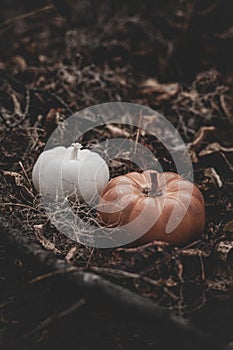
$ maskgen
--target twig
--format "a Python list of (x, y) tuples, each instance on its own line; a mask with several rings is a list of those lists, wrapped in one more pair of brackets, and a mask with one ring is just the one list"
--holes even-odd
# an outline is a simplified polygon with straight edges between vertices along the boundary
[(31, 206), (30, 206), (20, 203), (5, 202), (1, 202), (3, 203), (0, 203), (0, 206), (17, 206), (32, 210), (37, 212), (39, 211), (35, 208)]
[(68, 262), (70, 262), (73, 258), (78, 248), (78, 246), (73, 246), (68, 252), (65, 257), (65, 261)]
[(201, 277), (204, 282), (206, 280), (206, 276), (204, 266), (203, 259), (201, 255), (199, 254), (198, 256), (200, 261), (201, 273)]
[(40, 275), (30, 280), (28, 283), (31, 284), (37, 283), (41, 281), (55, 276), (69, 272), (72, 272), (80, 270), (79, 268), (72, 266), (67, 268), (56, 270), (51, 272), (45, 273), (47, 274)]
[(0, 304), (0, 309), (2, 309), (6, 306), (14, 302), (14, 298), (12, 296), (11, 299), (9, 299), (6, 301)]
[(46, 94), (52, 97), (58, 101), (65, 109), (66, 110), (70, 113), (72, 114), (73, 112), (70, 108), (63, 100), (63, 99), (56, 94), (52, 92), (46, 90), (35, 88), (30, 88), (29, 90), (34, 93), (41, 93)]
[(31, 17), (35, 15), (43, 13), (47, 11), (54, 10), (54, 6), (51, 4), (49, 4), (41, 8), (37, 9), (35, 9), (26, 13), (16, 16), (5, 21), (0, 25), (0, 31), (3, 31), (7, 29), (7, 27), (14, 25), (20, 20), (26, 19)]
[(32, 185), (30, 180), (24, 167), (21, 161), (19, 161), (19, 164), (22, 170), (24, 175), (27, 180), (28, 183), (30, 187), (30, 189), (32, 189)]
[(176, 300), (178, 299), (178, 297), (170, 291), (167, 287), (163, 285), (161, 281), (156, 281), (146, 276), (130, 272), (117, 269), (108, 268), (95, 266), (93, 266), (89, 269), (96, 272), (105, 273), (109, 273), (117, 275), (122, 277), (127, 278), (137, 279), (142, 281), (159, 288), (162, 288), (164, 292), (172, 298)]
[(193, 141), (190, 146), (192, 147), (196, 147), (200, 145), (205, 139), (208, 133), (215, 131), (217, 129), (213, 126), (204, 126), (200, 128), (197, 134), (197, 135)]
[(96, 249), (92, 248), (91, 252), (88, 258), (86, 265), (86, 270), (89, 266), (89, 262), (90, 263), (92, 257), (95, 250)]
[(82, 298), (77, 302), (75, 303), (65, 310), (64, 310), (59, 313), (55, 314), (51, 316), (45, 320), (40, 323), (37, 327), (30, 332), (24, 335), (24, 336), (22, 337), (27, 338), (37, 333), (45, 328), (46, 328), (56, 321), (65, 317), (72, 313), (78, 309), (83, 305), (86, 303), (86, 299)]

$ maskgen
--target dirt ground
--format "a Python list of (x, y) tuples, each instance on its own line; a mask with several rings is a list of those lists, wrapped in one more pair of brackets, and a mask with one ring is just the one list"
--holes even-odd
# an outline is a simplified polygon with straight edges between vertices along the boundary
[[(232, 344), (233, 268), (233, 141), (233, 4), (231, 0), (200, 0), (137, 1), (94, 0), (32, 1), (2, 0), (0, 17), (0, 141), (0, 214), (30, 242), (34, 243), (81, 270), (97, 273), (109, 280), (154, 301), (166, 309), (189, 320), (199, 329), (217, 337), (225, 344)], [(32, 167), (54, 129), (71, 114), (86, 107), (110, 101), (126, 101), (148, 106), (161, 113), (176, 127), (189, 149), (194, 169), (194, 181), (205, 197), (207, 220), (203, 236), (191, 245), (179, 248), (155, 242), (134, 250), (126, 248), (107, 250), (85, 248), (57, 232), (47, 219), (39, 197), (31, 183)], [(2, 344), (5, 349), (91, 349), (165, 348), (163, 341), (150, 326), (137, 320), (129, 325), (127, 321), (115, 316), (102, 304), (97, 306), (69, 288), (58, 275), (35, 283), (29, 281), (48, 272), (34, 261), (29, 260), (1, 235), (0, 240), (0, 303)], [(166, 170), (173, 170), (171, 159), (160, 143), (147, 135), (141, 135), (138, 140), (145, 146), (156, 151), (156, 156)], [(80, 140), (87, 147), (101, 139), (114, 136), (115, 132), (124, 134), (125, 130), (118, 128), (95, 129)], [(135, 165), (123, 161), (110, 164), (111, 177), (133, 170)], [(126, 130), (134, 141), (138, 130)]]

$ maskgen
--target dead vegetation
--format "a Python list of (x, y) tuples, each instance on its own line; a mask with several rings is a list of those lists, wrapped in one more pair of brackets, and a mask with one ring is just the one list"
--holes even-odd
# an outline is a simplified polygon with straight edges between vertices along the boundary
[[(12, 227), (20, 228), (22, 234), (72, 264), (78, 269), (91, 271), (149, 298), (180, 315), (191, 318), (194, 313), (203, 307), (210, 296), (228, 296), (232, 294), (233, 226), (232, 222), (233, 202), (233, 147), (232, 143), (233, 109), (233, 76), (229, 62), (232, 53), (227, 51), (232, 38), (228, 15), (224, 27), (217, 15), (221, 4), (215, 0), (207, 7), (197, 1), (169, 1), (170, 6), (161, 6), (149, 19), (145, 18), (146, 6), (135, 14), (135, 9), (124, 9), (124, 15), (115, 14), (110, 22), (105, 19), (110, 15), (98, 9), (95, 29), (81, 24), (77, 29), (74, 18), (70, 24), (59, 14), (54, 6), (50, 5), (43, 11), (38, 11), (4, 23), (0, 26), (0, 35), (5, 46), (0, 61), (0, 125), (1, 151), (0, 214), (10, 220)], [(114, 250), (96, 250), (79, 245), (60, 234), (48, 220), (38, 195), (34, 191), (31, 181), (31, 173), (34, 162), (43, 149), (47, 139), (56, 126), (74, 112), (82, 108), (107, 101), (128, 101), (149, 106), (163, 113), (176, 127), (188, 145), (194, 168), (195, 181), (205, 196), (208, 223), (201, 239), (187, 247), (177, 248), (157, 242), (138, 248), (122, 248)], [(166, 170), (172, 170), (171, 159), (159, 142), (134, 130), (121, 129), (118, 125), (111, 125), (99, 130), (95, 130), (83, 139), (84, 144), (89, 147), (99, 139), (114, 136), (122, 136), (142, 143), (151, 149), (156, 149), (156, 156)], [(201, 51), (202, 57), (191, 67), (186, 63), (190, 58), (188, 39), (193, 36), (198, 38), (198, 31), (191, 30), (199, 20), (206, 33), (200, 36), (201, 45), (209, 44)], [(112, 177), (133, 169), (135, 165), (122, 161), (110, 164)], [(83, 205), (82, 214), (94, 220), (94, 215)], [(216, 17), (216, 26), (214, 31), (209, 23)], [(223, 53), (229, 54), (225, 62), (221, 62)], [(13, 45), (6, 45), (9, 33)], [(172, 69), (176, 61), (176, 69)], [(173, 7), (177, 9), (173, 14)]]

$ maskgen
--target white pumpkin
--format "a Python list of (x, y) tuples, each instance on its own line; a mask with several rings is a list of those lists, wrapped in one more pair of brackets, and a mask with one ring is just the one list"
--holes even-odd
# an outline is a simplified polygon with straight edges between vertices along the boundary
[(74, 143), (71, 147), (66, 148), (62, 146), (59, 146), (41, 153), (34, 166), (32, 173), (32, 179), (35, 189), (43, 195), (47, 195), (48, 194), (53, 197), (63, 194), (71, 199), (78, 199), (81, 201), (91, 202), (96, 199), (109, 180), (109, 170), (108, 166), (104, 160), (98, 153), (87, 150), (88, 149), (81, 150), (82, 146), (78, 143)]

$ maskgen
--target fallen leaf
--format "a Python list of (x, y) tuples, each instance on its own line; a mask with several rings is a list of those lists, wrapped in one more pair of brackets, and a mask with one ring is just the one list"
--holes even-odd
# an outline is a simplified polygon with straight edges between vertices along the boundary
[(223, 228), (223, 231), (226, 232), (233, 232), (233, 220), (231, 220), (225, 224)]
[(204, 171), (205, 176), (211, 179), (209, 180), (217, 187), (221, 188), (223, 185), (223, 183), (220, 176), (219, 175), (213, 167), (209, 167), (211, 168), (206, 168)]
[(146, 95), (149, 94), (153, 94), (157, 95), (155, 99), (159, 102), (168, 100), (175, 96), (176, 96), (180, 89), (180, 87), (178, 83), (169, 83), (163, 84), (159, 83), (156, 79), (149, 78), (141, 84), (141, 89), (142, 94)]
[(3, 175), (6, 176), (11, 177), (14, 181), (17, 186), (24, 186), (24, 177), (20, 174), (16, 172), (12, 171), (3, 171)]
[(44, 231), (44, 225), (42, 224), (38, 224), (40, 225), (34, 225), (34, 232), (37, 239), (44, 248), (55, 253), (56, 254), (61, 254), (61, 251), (55, 247), (55, 245), (46, 238), (43, 233)]
[(46, 128), (50, 130), (56, 128), (64, 119), (63, 113), (63, 109), (61, 108), (51, 108), (48, 113), (46, 117), (46, 122), (45, 124)]

